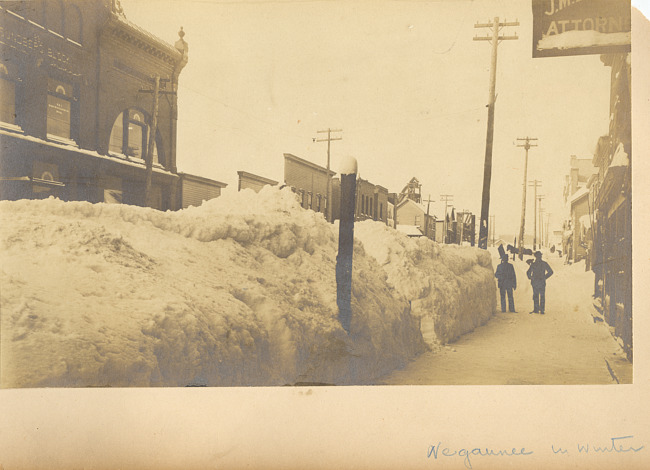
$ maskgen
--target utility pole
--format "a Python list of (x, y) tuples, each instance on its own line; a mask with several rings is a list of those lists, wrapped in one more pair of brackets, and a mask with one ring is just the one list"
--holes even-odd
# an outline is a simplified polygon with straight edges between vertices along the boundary
[(533, 246), (533, 250), (536, 250), (537, 238), (537, 202), (538, 204), (537, 190), (538, 186), (541, 186), (541, 182), (535, 179), (535, 180), (529, 182), (529, 186), (534, 187), (534, 231)]
[(425, 237), (429, 238), (428, 234), (429, 228), (429, 219), (430, 207), (430, 203), (435, 201), (431, 199), (431, 195), (429, 195), (427, 200), (426, 200), (422, 202), (427, 202), (427, 210), (425, 218)]
[(448, 202), (452, 202), (453, 200), (453, 195), (445, 194), (441, 194), (440, 197), (440, 201), (445, 203), (444, 219), (443, 224), (443, 231), (444, 229), (443, 238), (443, 243), (447, 243), (447, 214)]
[(523, 180), (523, 189), (522, 204), (521, 221), (519, 239), (519, 259), (522, 260), (523, 258), (523, 253), (525, 225), (526, 196), (527, 182), (527, 171), (528, 155), (528, 151), (531, 147), (535, 147), (538, 145), (529, 143), (538, 139), (536, 138), (524, 137), (526, 138), (517, 138), (517, 141), (525, 141), (525, 143), (521, 145), (518, 144), (517, 147), (525, 147), (525, 160)]
[(545, 223), (546, 230), (545, 228), (546, 232), (545, 238), (547, 248), (549, 244), (549, 229), (550, 217), (552, 214), (547, 212), (545, 215), (546, 215), (546, 225)]
[(140, 93), (153, 93), (153, 103), (146, 155), (146, 173), (144, 197), (144, 207), (152, 207), (151, 187), (152, 183), (153, 153), (157, 131), (157, 126), (159, 102), (159, 95), (164, 94), (170, 94), (175, 95), (176, 91), (166, 91), (160, 89), (160, 84), (168, 82), (170, 79), (161, 79), (157, 73), (153, 78), (153, 90), (149, 89), (139, 89)]
[(545, 211), (542, 207), (542, 203), (543, 195), (539, 196), (538, 195), (539, 207), (539, 231), (540, 235), (539, 240), (539, 247), (541, 248), (544, 244), (544, 230), (543, 215)]
[(484, 171), (484, 176), (482, 198), (481, 219), (479, 233), (479, 248), (487, 249), (487, 229), (489, 210), (493, 139), (494, 125), (494, 116), (496, 96), (495, 89), (496, 80), (497, 50), (499, 42), (503, 40), (515, 40), (519, 38), (516, 35), (512, 36), (499, 36), (500, 29), (506, 26), (519, 26), (519, 21), (499, 23), (499, 17), (495, 17), (493, 23), (482, 24), (476, 23), (474, 28), (492, 28), (492, 36), (488, 35), (483, 37), (474, 37), (473, 40), (477, 41), (482, 40), (491, 41), (492, 47), (491, 65), (488, 106), (488, 117)]
[(328, 222), (332, 223), (332, 191), (330, 169), (330, 149), (331, 141), (336, 140), (342, 140), (342, 137), (332, 137), (331, 134), (333, 132), (342, 132), (342, 129), (331, 129), (329, 128), (325, 130), (320, 130), (316, 133), (327, 133), (327, 138), (319, 139), (314, 139), (315, 142), (322, 142), (327, 141), (328, 145), (327, 150), (327, 212), (326, 217)]
[(464, 233), (465, 216), (468, 212), (467, 210), (463, 210), (463, 211), (458, 213), (457, 215), (459, 222), (460, 226), (459, 230), (460, 234), (459, 241), (459, 245), (462, 245)]

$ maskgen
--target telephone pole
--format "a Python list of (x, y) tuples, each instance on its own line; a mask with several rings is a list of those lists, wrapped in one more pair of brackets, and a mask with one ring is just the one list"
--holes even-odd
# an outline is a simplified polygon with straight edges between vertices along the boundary
[(159, 95), (166, 94), (176, 95), (175, 91), (160, 90), (162, 82), (163, 86), (170, 79), (161, 79), (157, 73), (153, 78), (153, 89), (140, 89), (139, 93), (153, 93), (153, 101), (151, 119), (147, 146), (145, 166), (146, 164), (146, 172), (144, 196), (144, 207), (151, 207), (153, 202), (151, 195), (153, 160), (153, 153), (157, 131), (157, 126), (159, 102)]
[(479, 23), (475, 24), (475, 28), (492, 28), (492, 35), (487, 35), (483, 37), (474, 37), (473, 40), (477, 41), (482, 40), (491, 41), (492, 46), (491, 65), (488, 106), (488, 117), (484, 171), (484, 176), (482, 198), (481, 219), (479, 233), (479, 248), (487, 249), (487, 230), (489, 211), (490, 189), (492, 162), (492, 155), (494, 124), (494, 116), (496, 96), (495, 92), (497, 57), (497, 50), (499, 42), (503, 40), (515, 40), (519, 38), (516, 35), (512, 36), (507, 36), (499, 35), (500, 29), (506, 26), (519, 26), (519, 21), (499, 23), (499, 18), (495, 17), (493, 23), (481, 24)]
[(524, 244), (523, 242), (525, 230), (525, 220), (526, 200), (527, 178), (528, 151), (531, 147), (535, 147), (538, 145), (529, 143), (538, 139), (536, 138), (524, 137), (526, 138), (517, 138), (516, 141), (525, 141), (525, 143), (521, 145), (518, 144), (517, 147), (525, 147), (525, 160), (523, 180), (523, 189), (522, 204), (521, 221), (519, 239), (519, 259), (522, 260), (523, 258), (523, 248)]
[(539, 246), (540, 248), (545, 245), (544, 244), (544, 228), (543, 215), (545, 211), (546, 210), (542, 207), (542, 203), (543, 195), (539, 196), (538, 195), (539, 201), (539, 235), (540, 233), (539, 242)]
[(440, 197), (440, 201), (445, 203), (445, 207), (443, 225), (443, 231), (444, 229), (443, 238), (443, 243), (447, 243), (447, 214), (448, 202), (453, 202), (453, 195), (445, 194), (441, 194)]
[(541, 185), (541, 181), (535, 180), (529, 182), (529, 186), (534, 187), (534, 231), (533, 246), (533, 250), (536, 250), (537, 238), (537, 206), (538, 202), (537, 189)]
[(320, 130), (316, 133), (327, 133), (327, 138), (319, 139), (314, 139), (315, 142), (322, 142), (327, 141), (328, 145), (327, 150), (327, 212), (326, 217), (328, 222), (332, 223), (332, 191), (330, 169), (330, 149), (331, 141), (338, 140), (342, 140), (342, 137), (332, 137), (331, 134), (333, 132), (342, 132), (342, 129), (331, 129), (329, 128), (325, 130)]

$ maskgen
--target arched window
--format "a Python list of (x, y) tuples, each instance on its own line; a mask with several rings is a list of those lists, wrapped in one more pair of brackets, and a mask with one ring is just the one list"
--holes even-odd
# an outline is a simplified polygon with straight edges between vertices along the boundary
[(65, 36), (75, 42), (81, 44), (82, 40), (82, 17), (79, 8), (75, 5), (68, 3), (65, 8)]
[[(128, 109), (119, 114), (114, 122), (109, 140), (109, 153), (142, 159), (146, 156), (149, 132), (150, 127), (146, 123), (145, 115), (142, 111), (135, 109)], [(160, 136), (158, 133), (153, 150), (153, 163), (160, 163), (158, 148), (160, 140)]]

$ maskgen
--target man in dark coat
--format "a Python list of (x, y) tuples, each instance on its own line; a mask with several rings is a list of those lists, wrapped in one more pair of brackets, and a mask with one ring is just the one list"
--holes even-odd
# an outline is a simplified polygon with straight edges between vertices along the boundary
[(495, 276), (498, 281), (498, 285), (500, 292), (501, 309), (504, 313), (506, 310), (506, 293), (508, 298), (509, 312), (516, 313), (513, 294), (513, 289), (516, 289), (516, 276), (513, 265), (508, 262), (508, 255), (504, 253), (501, 257), (501, 263), (496, 267)]
[(528, 313), (536, 313), (545, 314), (545, 291), (546, 281), (553, 273), (553, 272), (548, 263), (542, 260), (542, 254), (539, 250), (534, 253), (535, 257), (535, 261), (532, 262), (527, 272), (527, 277), (530, 279), (533, 290), (534, 310)]

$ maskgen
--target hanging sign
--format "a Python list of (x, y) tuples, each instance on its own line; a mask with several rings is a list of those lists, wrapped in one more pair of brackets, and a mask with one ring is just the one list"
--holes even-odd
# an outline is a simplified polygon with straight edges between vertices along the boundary
[(631, 51), (631, 0), (532, 0), (533, 20), (532, 58), (595, 54), (602, 54)]

